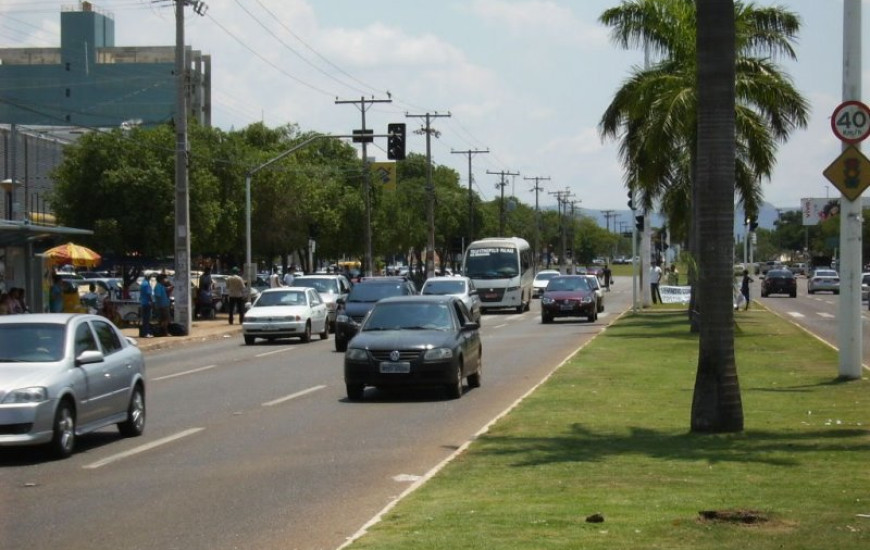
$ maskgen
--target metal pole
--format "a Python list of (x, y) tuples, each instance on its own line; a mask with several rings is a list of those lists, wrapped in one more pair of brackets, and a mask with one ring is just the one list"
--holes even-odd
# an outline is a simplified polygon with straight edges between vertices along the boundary
[(186, 102), (187, 74), (185, 59), (184, 28), (184, 14), (185, 0), (176, 0), (176, 45), (175, 58), (176, 90), (177, 94), (175, 120), (176, 139), (175, 184), (175, 293), (174, 319), (189, 333), (191, 326), (190, 285), (189, 196), (187, 158), (188, 153), (187, 132), (187, 106)]
[[(840, 242), (841, 254), (839, 267), (840, 279), (839, 305), (837, 318), (840, 355), (839, 356), (839, 377), (847, 379), (860, 379), (862, 374), (862, 324), (860, 295), (861, 289), (862, 220), (861, 197), (853, 201), (842, 195), (840, 199), (841, 208), (840, 217)], [(861, 100), (861, 0), (844, 0), (843, 61), (843, 93), (842, 97), (844, 101)], [(843, 150), (849, 145), (843, 142)]]

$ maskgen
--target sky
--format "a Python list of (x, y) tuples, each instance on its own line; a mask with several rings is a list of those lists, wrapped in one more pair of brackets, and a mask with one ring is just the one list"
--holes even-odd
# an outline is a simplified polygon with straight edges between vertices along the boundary
[[(430, 143), (433, 162), (457, 170), (462, 186), (468, 186), (470, 150), (490, 151), (471, 154), (474, 189), (487, 201), (499, 197), (500, 172), (510, 172), (504, 192), (533, 207), (537, 199), (542, 208), (556, 205), (556, 192), (568, 192), (582, 210), (626, 210), (626, 190), (616, 142), (601, 140), (598, 124), (614, 94), (633, 69), (644, 64), (642, 51), (620, 49), (610, 38), (610, 29), (597, 22), (602, 13), (620, 2), (610, 0), (207, 0), (205, 16), (186, 8), (186, 44), (212, 57), (212, 124), (228, 131), (261, 121), (271, 128), (295, 123), (303, 130), (340, 135), (362, 127), (360, 107), (335, 100), (392, 99), (391, 103), (368, 103), (365, 126), (383, 134), (389, 122), (405, 122), (408, 126), (408, 152), (426, 154), (425, 136), (418, 134), (428, 112), (439, 136)], [(842, 101), (843, 0), (755, 0), (756, 6), (779, 5), (796, 13), (802, 20), (795, 60), (777, 60), (810, 104), (809, 127), (796, 131), (778, 151), (776, 169), (764, 188), (765, 201), (780, 209), (799, 209), (800, 199), (840, 196), (821, 173), (840, 153), (842, 145), (831, 130), (830, 116)], [(116, 46), (167, 46), (175, 43), (175, 14), (171, 0), (93, 0), (94, 7), (114, 17)], [(0, 0), (0, 47), (59, 47), (61, 7), (76, 6), (71, 0)], [(386, 160), (386, 139), (380, 138), (367, 151), (379, 161)], [(869, 0), (863, 3), (862, 28), (868, 28)], [(870, 86), (868, 69), (862, 66), (863, 88)], [(862, 58), (870, 60), (869, 43), (864, 40)], [(536, 181), (543, 191), (533, 192)]]

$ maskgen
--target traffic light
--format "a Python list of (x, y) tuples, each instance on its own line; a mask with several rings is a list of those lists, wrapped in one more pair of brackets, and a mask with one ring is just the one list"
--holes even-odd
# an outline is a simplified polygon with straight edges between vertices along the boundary
[(628, 200), (627, 204), (630, 210), (635, 210), (633, 192), (634, 191), (630, 190), (628, 192)]
[(751, 218), (749, 224), (749, 230), (751, 231), (755, 231), (758, 227), (758, 222), (757, 218)]
[(406, 124), (402, 123), (388, 123), (388, 135), (389, 133), (387, 148), (387, 158), (391, 160), (405, 160), (406, 141)]
[(642, 215), (637, 215), (639, 216), (635, 216), (636, 224), (635, 224), (638, 231), (643, 231), (644, 229), (644, 216)]

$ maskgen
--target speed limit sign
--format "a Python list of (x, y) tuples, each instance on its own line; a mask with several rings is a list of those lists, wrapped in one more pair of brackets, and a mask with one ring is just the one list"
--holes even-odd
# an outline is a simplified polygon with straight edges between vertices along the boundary
[(857, 143), (865, 139), (870, 133), (870, 107), (859, 101), (847, 101), (840, 104), (835, 110), (831, 119), (831, 124), (834, 134), (842, 141), (851, 144)]

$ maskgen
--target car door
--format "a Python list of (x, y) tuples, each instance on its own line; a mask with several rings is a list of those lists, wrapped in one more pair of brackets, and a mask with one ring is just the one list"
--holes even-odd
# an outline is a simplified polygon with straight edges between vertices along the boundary
[(126, 410), (128, 405), (128, 397), (133, 378), (139, 367), (137, 363), (138, 357), (134, 348), (124, 346), (120, 335), (108, 321), (94, 320), (90, 322), (104, 356), (103, 367), (103, 375), (106, 380), (105, 388), (108, 393), (105, 397), (107, 415), (119, 413)]
[(327, 308), (325, 303), (317, 292), (313, 289), (308, 288), (306, 291), (308, 298), (309, 307), (311, 311), (312, 332), (317, 333), (321, 333), (326, 330), (327, 316)]
[(479, 330), (463, 330), (462, 326), (470, 322), (474, 322), (470, 313), (464, 303), (457, 299), (452, 301), (453, 308), (459, 325), (458, 334), (459, 345), (465, 359), (466, 374), (473, 372), (472, 370), (480, 363), (481, 355), (480, 335)]
[[(84, 380), (83, 390), (77, 393), (77, 412), (79, 425), (87, 425), (107, 415), (111, 409), (112, 381), (107, 372), (105, 360), (94, 363), (85, 363), (75, 366)], [(88, 322), (83, 320), (74, 326), (74, 355), (77, 359), (84, 351), (101, 351), (97, 338)]]

